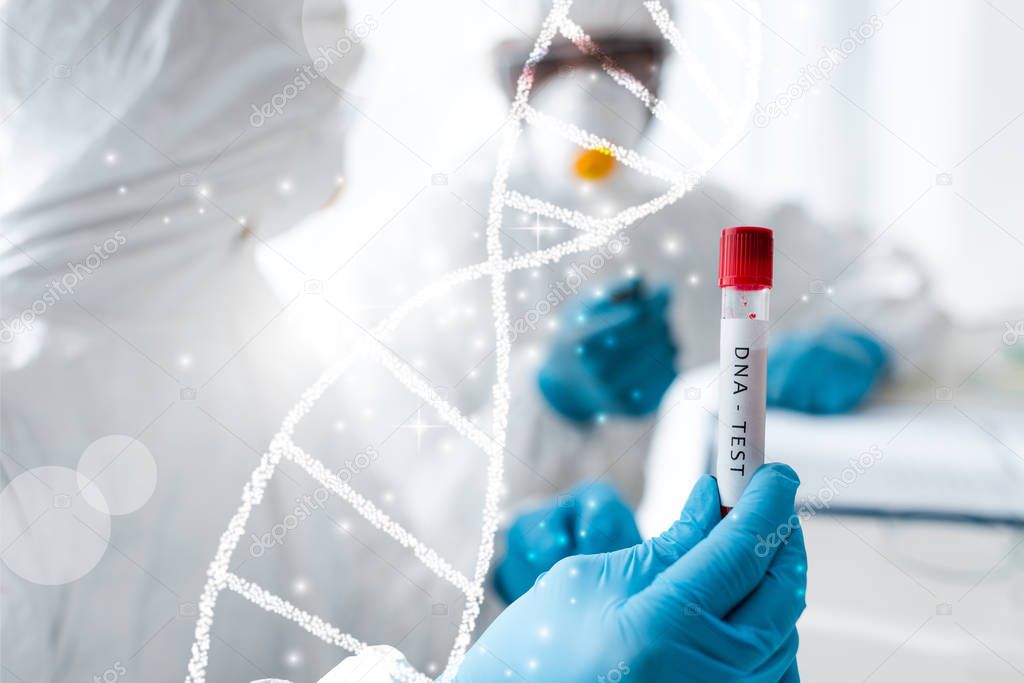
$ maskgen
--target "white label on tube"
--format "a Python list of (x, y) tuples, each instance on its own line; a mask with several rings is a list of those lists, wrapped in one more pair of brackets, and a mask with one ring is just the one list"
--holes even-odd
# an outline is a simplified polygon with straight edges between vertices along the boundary
[(723, 319), (721, 323), (718, 451), (716, 471), (722, 506), (734, 507), (756, 469), (764, 462), (766, 395), (767, 321), (744, 319)]

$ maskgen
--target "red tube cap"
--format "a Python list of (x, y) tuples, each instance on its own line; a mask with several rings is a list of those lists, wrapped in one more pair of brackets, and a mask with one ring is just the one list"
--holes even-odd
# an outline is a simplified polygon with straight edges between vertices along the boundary
[(719, 287), (735, 286), (741, 289), (757, 289), (773, 287), (773, 233), (770, 228), (750, 226), (727, 227), (722, 231), (720, 242)]

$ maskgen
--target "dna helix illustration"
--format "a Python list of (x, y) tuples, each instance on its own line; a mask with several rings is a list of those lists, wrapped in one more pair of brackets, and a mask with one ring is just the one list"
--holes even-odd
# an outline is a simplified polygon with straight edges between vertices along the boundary
[[(710, 28), (733, 48), (743, 51), (744, 75), (740, 96), (730, 103), (658, 0), (644, 1), (644, 7), (681, 62), (685, 73), (726, 125), (716, 144), (709, 143), (685, 120), (601, 50), (569, 15), (573, 0), (555, 0), (520, 74), (496, 164), (488, 209), (485, 261), (446, 274), (409, 298), (366, 334), (347, 355), (323, 373), (290, 410), (243, 488), (240, 505), (221, 537), (200, 598), (186, 683), (205, 683), (218, 594), (230, 590), (264, 610), (284, 618), (326, 642), (356, 654), (368, 646), (364, 642), (230, 570), (230, 562), (254, 508), (259, 505), (281, 459), (294, 463), (373, 525), (408, 550), (429, 570), (461, 591), (467, 599), (442, 680), (451, 680), (469, 646), (484, 598), (484, 583), (492, 560), (498, 524), (510, 400), (509, 373), (511, 346), (505, 277), (512, 272), (558, 261), (566, 256), (601, 247), (618, 234), (680, 199), (734, 143), (744, 128), (755, 102), (760, 68), (761, 10), (756, 0), (733, 0), (733, 11), (744, 19), (740, 32), (724, 14), (720, 0), (698, 0), (711, 23)], [(487, 456), (487, 475), (475, 567), (471, 577), (464, 574), (293, 441), (295, 429), (347, 367), (365, 357), (388, 371), (409, 391), (434, 409), (440, 418)], [(496, 344), (491, 433), (482, 430), (442, 396), (416, 370), (388, 349), (384, 341), (409, 314), (457, 285), (489, 277), (492, 315)], [(595, 60), (609, 77), (641, 101), (656, 119), (696, 153), (701, 162), (687, 169), (674, 168), (532, 108), (529, 101), (536, 68), (558, 35), (572, 42), (579, 51)], [(662, 180), (668, 188), (660, 195), (607, 217), (595, 217), (520, 193), (508, 186), (513, 154), (525, 126), (535, 126), (564, 137), (583, 149), (604, 149), (631, 170)], [(505, 256), (500, 240), (503, 212), (508, 207), (554, 220), (579, 231), (575, 236), (555, 245), (514, 256)], [(419, 683), (431, 679), (408, 666), (400, 674), (400, 680)]]

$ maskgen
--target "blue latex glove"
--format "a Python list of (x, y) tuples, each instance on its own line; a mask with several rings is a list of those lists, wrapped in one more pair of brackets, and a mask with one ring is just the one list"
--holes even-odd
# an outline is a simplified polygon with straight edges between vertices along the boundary
[(589, 683), (622, 679), (654, 683), (688, 681), (771, 683), (800, 681), (795, 660), (798, 638), (795, 624), (805, 605), (806, 557), (803, 538), (793, 506), (798, 480), (791, 468), (777, 463), (761, 467), (729, 516), (721, 521), (716, 480), (705, 475), (695, 486), (679, 520), (661, 536), (624, 550), (604, 554), (575, 556), (558, 562), (532, 589), (505, 610), (472, 647), (455, 679), (459, 683), (489, 683), (506, 680), (534, 683)]
[(879, 342), (870, 336), (837, 326), (828, 326), (815, 331), (791, 333), (782, 337), (770, 345), (767, 370), (767, 404), (814, 414), (835, 414), (849, 411), (862, 401), (887, 373), (888, 355)]
[(573, 308), (555, 338), (549, 356), (538, 374), (539, 387), (547, 402), (561, 415), (575, 421), (585, 421), (611, 414), (638, 416), (646, 415), (656, 410), (664, 394), (674, 379), (676, 348), (671, 338), (666, 316), (669, 294), (667, 286), (648, 295), (642, 281), (634, 278), (618, 284), (601, 298), (591, 299)]
[(540, 508), (521, 514), (508, 530), (505, 556), (498, 564), (494, 577), (494, 584), (497, 591), (506, 602), (511, 603), (529, 590), (540, 574), (547, 571), (561, 559), (579, 554), (596, 554), (630, 547), (642, 541), (632, 512), (612, 485), (601, 482), (581, 485)]

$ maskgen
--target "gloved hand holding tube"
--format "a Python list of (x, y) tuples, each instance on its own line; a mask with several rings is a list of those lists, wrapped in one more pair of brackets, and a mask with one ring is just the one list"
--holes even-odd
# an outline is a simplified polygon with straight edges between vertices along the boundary
[(798, 644), (796, 622), (805, 606), (807, 560), (798, 516), (794, 512), (794, 498), (799, 482), (793, 470), (782, 464), (767, 464), (757, 471), (729, 517), (720, 520), (720, 500), (715, 480), (707, 475), (698, 480), (677, 522), (660, 536), (616, 552), (566, 558), (537, 580), (533, 588), (506, 609), (473, 646), (455, 676), (456, 683), (490, 683), (507, 679), (535, 683), (587, 683), (603, 680), (632, 680), (655, 683), (685, 680), (699, 682), (794, 683), (800, 680), (795, 657)]

